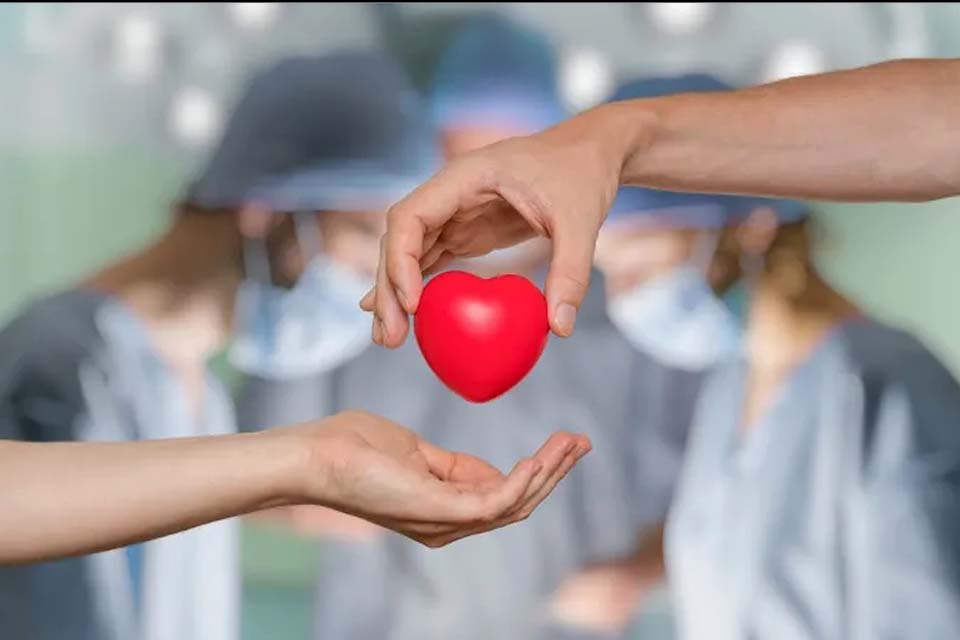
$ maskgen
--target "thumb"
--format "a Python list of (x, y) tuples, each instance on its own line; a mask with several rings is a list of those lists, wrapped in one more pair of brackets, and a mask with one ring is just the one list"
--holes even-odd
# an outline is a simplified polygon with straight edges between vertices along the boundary
[(566, 337), (572, 334), (575, 325), (577, 312), (586, 294), (590, 278), (597, 231), (586, 225), (565, 225), (554, 230), (552, 259), (546, 282), (546, 295), (548, 306), (550, 327), (557, 336)]

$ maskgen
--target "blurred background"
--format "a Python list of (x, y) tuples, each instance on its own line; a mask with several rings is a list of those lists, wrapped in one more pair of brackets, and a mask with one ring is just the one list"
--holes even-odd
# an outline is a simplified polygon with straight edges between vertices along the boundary
[[(903, 57), (960, 56), (960, 7), (951, 3), (573, 3), (552, 5), (527, 3), (268, 3), (114, 4), (12, 3), (0, 5), (0, 245), (0, 320), (6, 320), (32, 298), (61, 286), (151, 239), (169, 222), (169, 205), (182, 191), (185, 180), (203, 163), (248, 75), (283, 56), (351, 48), (386, 48), (402, 62), (419, 88), (425, 88), (438, 55), (457, 26), (476, 12), (498, 11), (543, 32), (556, 48), (558, 83), (566, 106), (575, 112), (603, 101), (622, 78), (643, 74), (708, 71), (738, 85)], [(927, 205), (826, 205), (818, 209), (819, 264), (835, 285), (880, 318), (911, 329), (960, 374), (960, 303), (954, 280), (960, 269), (960, 255), (946, 243), (960, 235), (960, 203), (949, 200)], [(246, 524), (243, 539), (243, 638), (299, 639), (310, 637), (313, 586), (324, 545), (298, 538), (277, 525)], [(230, 380), (231, 372), (223, 365), (218, 370)]]

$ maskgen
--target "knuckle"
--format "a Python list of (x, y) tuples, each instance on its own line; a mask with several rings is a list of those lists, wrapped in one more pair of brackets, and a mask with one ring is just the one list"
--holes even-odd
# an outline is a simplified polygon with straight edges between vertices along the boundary
[(587, 291), (588, 285), (583, 279), (569, 273), (557, 273), (552, 276), (552, 279), (555, 285), (561, 286), (565, 289), (573, 290), (577, 293), (582, 295)]
[(359, 409), (349, 409), (341, 413), (344, 418), (356, 422), (369, 422), (373, 416), (369, 412)]

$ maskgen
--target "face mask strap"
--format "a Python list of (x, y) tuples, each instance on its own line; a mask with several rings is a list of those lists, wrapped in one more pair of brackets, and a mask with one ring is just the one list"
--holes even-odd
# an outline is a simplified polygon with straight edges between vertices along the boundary
[(271, 270), (265, 245), (262, 239), (257, 239), (244, 237), (242, 251), (242, 255), (244, 270), (246, 277), (250, 279), (265, 283), (271, 283)]
[(303, 252), (305, 257), (305, 264), (309, 264), (314, 259), (320, 255), (321, 251), (320, 239), (321, 231), (316, 212), (298, 212), (293, 214), (293, 218), (295, 227), (295, 232), (298, 244)]

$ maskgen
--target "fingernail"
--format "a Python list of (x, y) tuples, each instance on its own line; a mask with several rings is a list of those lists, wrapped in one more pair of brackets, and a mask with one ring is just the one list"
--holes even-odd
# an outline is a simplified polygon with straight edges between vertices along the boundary
[(366, 292), (360, 300), (358, 304), (362, 309), (369, 298), (374, 294), (375, 288), (372, 288)]
[(568, 303), (560, 303), (556, 309), (554, 319), (558, 333), (563, 336), (569, 336), (573, 331), (575, 325), (577, 312), (575, 307)]

